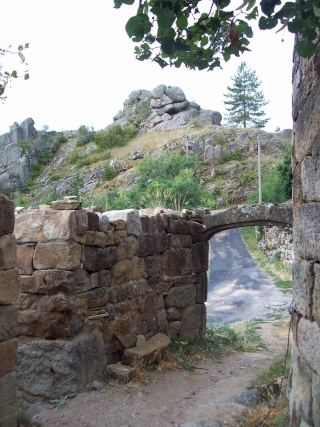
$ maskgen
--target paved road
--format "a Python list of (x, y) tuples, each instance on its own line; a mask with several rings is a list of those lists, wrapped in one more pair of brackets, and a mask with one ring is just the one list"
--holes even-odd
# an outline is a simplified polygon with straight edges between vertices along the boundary
[(207, 312), (207, 317), (212, 319), (213, 323), (227, 324), (247, 321), (256, 318), (264, 318), (270, 313), (276, 313), (287, 308), (291, 301), (291, 297), (283, 294), (274, 284), (272, 278), (262, 271), (251, 257), (246, 248), (242, 240), (238, 229), (232, 229), (215, 234), (210, 242), (210, 274), (208, 287)]

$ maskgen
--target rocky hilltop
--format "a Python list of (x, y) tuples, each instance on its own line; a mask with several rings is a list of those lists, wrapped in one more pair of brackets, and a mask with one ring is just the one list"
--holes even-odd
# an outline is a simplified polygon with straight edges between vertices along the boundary
[[(189, 155), (197, 154), (203, 161), (205, 169), (198, 181), (203, 185), (207, 186), (217, 194), (221, 206), (236, 203), (245, 203), (251, 193), (257, 186), (257, 135), (261, 135), (264, 171), (272, 167), (281, 160), (290, 131), (285, 131), (277, 135), (258, 130), (221, 126), (222, 115), (215, 110), (203, 110), (198, 104), (188, 101), (180, 88), (171, 86), (159, 85), (151, 91), (143, 90), (133, 91), (125, 101), (123, 110), (115, 116), (113, 124), (107, 127), (106, 131), (113, 125), (123, 126), (134, 123), (140, 133), (125, 146), (112, 148), (109, 152), (102, 152), (94, 141), (79, 145), (79, 131), (69, 131), (64, 133), (37, 131), (31, 118), (26, 119), (22, 124), (14, 123), (10, 128), (10, 132), (0, 136), (0, 192), (15, 197), (21, 193), (26, 203), (33, 206), (45, 202), (52, 197), (59, 198), (76, 194), (86, 198), (105, 193), (112, 188), (130, 188), (138, 181), (137, 166), (145, 155), (158, 156), (163, 153), (184, 152)], [(106, 179), (106, 170), (111, 170), (114, 175), (111, 179)]]

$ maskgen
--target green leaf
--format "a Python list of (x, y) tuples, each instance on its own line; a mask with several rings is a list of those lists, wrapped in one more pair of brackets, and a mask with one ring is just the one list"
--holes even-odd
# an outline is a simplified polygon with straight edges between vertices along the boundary
[(304, 21), (300, 19), (297, 18), (292, 21), (288, 23), (288, 29), (291, 33), (295, 33), (295, 34), (301, 31), (304, 27)]
[(190, 50), (190, 49), (187, 43), (184, 42), (184, 40), (177, 40), (174, 44), (175, 50), (182, 51), (186, 52)]
[(311, 42), (303, 39), (304, 40), (301, 40), (296, 44), (295, 48), (297, 52), (301, 57), (309, 59), (315, 54), (316, 50), (316, 46)]
[(262, 16), (259, 21), (259, 28), (262, 30), (275, 28), (274, 27), (277, 25), (278, 21), (277, 19), (272, 18), (268, 17), (268, 18)]
[(131, 5), (134, 4), (135, 0), (114, 0), (115, 9), (116, 8), (120, 8), (122, 5), (123, 4)]
[(24, 76), (24, 80), (28, 80), (29, 79), (29, 75), (27, 72)]
[(176, 22), (178, 28), (181, 29), (186, 28), (188, 24), (188, 20), (186, 15), (182, 14), (183, 15), (179, 16)]
[(281, 0), (261, 0), (261, 4), (260, 2), (262, 12), (269, 17), (274, 13), (275, 6), (281, 4)]
[(314, 13), (316, 17), (320, 17), (320, 8), (314, 5), (313, 7), (314, 9)]
[(158, 27), (164, 29), (171, 28), (176, 18), (176, 15), (167, 7), (164, 9), (156, 7), (151, 8), (152, 13), (156, 15), (158, 19)]
[(148, 15), (144, 14), (138, 14), (138, 15), (131, 17), (128, 21), (125, 27), (126, 31), (128, 35), (134, 42), (138, 42), (143, 40), (144, 35), (151, 31), (152, 26), (149, 20), (149, 19)]
[(18, 77), (17, 72), (16, 70), (15, 70), (11, 72), (11, 77), (16, 78)]

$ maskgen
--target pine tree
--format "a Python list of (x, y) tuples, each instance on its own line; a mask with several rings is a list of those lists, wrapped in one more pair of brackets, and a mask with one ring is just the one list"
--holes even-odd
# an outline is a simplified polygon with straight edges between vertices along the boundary
[(231, 78), (234, 83), (233, 86), (228, 86), (227, 88), (229, 92), (223, 96), (228, 99), (223, 102), (231, 107), (225, 107), (228, 112), (226, 118), (229, 125), (243, 125), (244, 128), (249, 127), (264, 128), (269, 119), (263, 117), (266, 115), (262, 108), (265, 105), (269, 103), (266, 101), (262, 92), (258, 90), (261, 83), (259, 81), (255, 71), (248, 68), (245, 62), (241, 62), (241, 64), (237, 69), (237, 74)]

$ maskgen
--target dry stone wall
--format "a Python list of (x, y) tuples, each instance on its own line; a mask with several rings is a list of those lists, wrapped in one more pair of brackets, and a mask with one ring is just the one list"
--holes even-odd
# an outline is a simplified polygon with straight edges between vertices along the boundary
[(279, 227), (265, 226), (264, 229), (264, 235), (258, 244), (258, 248), (271, 259), (279, 259), (283, 264), (292, 266), (294, 259), (292, 227)]
[(320, 123), (319, 119), (320, 103), (320, 46), (318, 42), (317, 53), (309, 60), (303, 59), (296, 56), (293, 73), (293, 84), (294, 104), (293, 109), (294, 131), (293, 165), (294, 177), (294, 226), (293, 230), (295, 259), (294, 266), (294, 301), (293, 330), (292, 369), (290, 383), (291, 388), (290, 397), (291, 423), (293, 427), (320, 426), (320, 253)]
[(96, 213), (76, 208), (74, 202), (55, 203), (55, 210), (47, 207), (21, 212), (16, 219), (15, 233), (17, 242), (17, 255), (21, 278), (21, 291), (18, 304), (19, 312), (18, 320), (19, 356), (17, 366), (17, 383), (20, 396), (27, 403), (56, 398), (79, 390), (99, 376), (107, 364), (118, 361), (123, 351), (123, 346), (130, 348), (136, 345), (137, 339), (141, 334), (147, 339), (160, 331), (172, 337), (196, 338), (204, 336), (206, 314), (204, 305), (207, 295), (208, 241), (202, 241), (203, 226), (190, 217), (188, 221), (178, 215), (165, 213), (148, 215), (131, 210)]
[(6, 196), (0, 195), (0, 427), (15, 427), (17, 424), (17, 412), (16, 381), (15, 366), (17, 355), (18, 340), (16, 338), (17, 309), (14, 305), (18, 298), (19, 292), (19, 275), (17, 267), (16, 244), (13, 233), (14, 227), (14, 209), (13, 202), (9, 200)]

